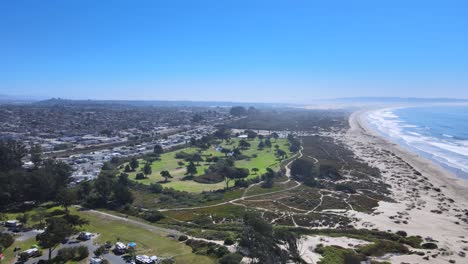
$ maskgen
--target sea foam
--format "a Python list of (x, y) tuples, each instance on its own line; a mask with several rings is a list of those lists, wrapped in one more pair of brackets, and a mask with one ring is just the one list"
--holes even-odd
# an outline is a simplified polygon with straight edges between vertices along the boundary
[[(428, 117), (424, 115), (411, 118), (414, 123), (409, 123), (402, 115), (400, 108), (395, 108), (391, 109), (381, 109), (369, 112), (367, 116), (367, 120), (371, 126), (384, 136), (408, 149), (434, 161), (446, 168), (452, 170), (457, 175), (468, 180), (468, 140), (461, 140), (454, 136), (448, 133), (440, 133), (441, 129), (447, 128), (454, 129), (454, 124), (450, 124), (450, 117), (431, 120), (432, 124), (423, 119)], [(404, 117), (412, 115), (410, 108), (404, 110)], [(460, 122), (459, 115), (457, 121)], [(421, 110), (416, 113), (420, 114)], [(436, 111), (432, 108), (431, 111)]]

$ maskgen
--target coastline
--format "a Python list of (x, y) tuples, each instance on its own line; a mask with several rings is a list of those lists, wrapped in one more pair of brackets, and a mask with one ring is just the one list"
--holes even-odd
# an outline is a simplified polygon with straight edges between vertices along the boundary
[(435, 263), (448, 263), (453, 260), (460, 264), (468, 261), (466, 257), (459, 256), (460, 252), (468, 252), (468, 181), (456, 177), (452, 172), (448, 171), (432, 161), (388, 140), (368, 125), (365, 119), (365, 114), (370, 110), (362, 110), (352, 113), (349, 119), (350, 127), (345, 136), (345, 142), (355, 153), (358, 158), (371, 165), (380, 169), (382, 176), (380, 180), (389, 185), (393, 202), (380, 202), (374, 213), (368, 214), (351, 210), (347, 215), (355, 220), (353, 224), (356, 228), (377, 229), (384, 231), (405, 231), (410, 236), (420, 236), (427, 242), (436, 241), (440, 249), (434, 250), (423, 250), (432, 257), (427, 260), (420, 256), (416, 255), (399, 256), (391, 255), (378, 259), (395, 263), (418, 263), (422, 262)]
[[(355, 112), (350, 116), (350, 127), (354, 127), (361, 130), (361, 132), (375, 139), (375, 143), (380, 144), (388, 148), (387, 149), (403, 159), (422, 173), (430, 176), (432, 181), (436, 182), (440, 186), (444, 186), (454, 192), (450, 192), (461, 198), (466, 202), (468, 202), (468, 180), (464, 180), (458, 177), (451, 171), (443, 167), (437, 163), (421, 155), (403, 147), (398, 144), (391, 141), (380, 134), (371, 127), (366, 120), (365, 115), (370, 111), (366, 110)], [(396, 107), (391, 109), (398, 108)]]

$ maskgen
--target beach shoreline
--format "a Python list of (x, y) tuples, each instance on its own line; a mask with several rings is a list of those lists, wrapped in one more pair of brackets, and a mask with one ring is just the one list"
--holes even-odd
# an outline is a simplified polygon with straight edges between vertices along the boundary
[(426, 174), (431, 177), (431, 181), (437, 182), (439, 186), (446, 186), (447, 189), (451, 190), (451, 193), (457, 196), (466, 202), (468, 202), (468, 181), (456, 176), (453, 172), (443, 167), (437, 163), (396, 143), (392, 142), (391, 140), (386, 138), (368, 124), (365, 116), (369, 111), (364, 110), (355, 112), (351, 115), (349, 120), (350, 124), (350, 129), (360, 129), (362, 133), (374, 138), (376, 143), (381, 144), (414, 167), (419, 171)]
[(468, 259), (461, 256), (463, 252), (468, 253), (468, 195), (468, 181), (459, 178), (436, 163), (386, 139), (371, 127), (365, 120), (368, 109), (353, 112), (349, 118), (349, 129), (345, 136), (345, 142), (355, 153), (357, 157), (372, 166), (379, 168), (382, 175), (380, 180), (389, 185), (391, 193), (390, 197), (394, 202), (380, 202), (374, 213), (368, 214), (361, 212), (351, 211), (348, 216), (355, 219), (355, 228), (378, 229), (384, 231), (406, 231), (408, 235), (421, 236), (427, 242), (436, 240), (440, 249), (431, 251), (423, 250), (432, 256), (427, 260), (418, 255), (398, 256), (390, 256), (385, 260), (394, 263), (418, 263), (422, 262), (435, 263), (449, 263), (452, 259), (459, 263), (466, 263)]

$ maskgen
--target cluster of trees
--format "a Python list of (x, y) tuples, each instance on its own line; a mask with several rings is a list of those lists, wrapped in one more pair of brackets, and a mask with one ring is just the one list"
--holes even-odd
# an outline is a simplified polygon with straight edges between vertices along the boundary
[[(60, 217), (52, 217), (47, 219), (46, 223), (46, 227), (44, 232), (36, 236), (36, 239), (41, 247), (48, 250), (48, 258), (50, 263), (52, 257), (52, 253), (65, 239), (74, 234), (78, 232), (78, 227), (88, 224), (88, 221), (79, 217), (80, 216), (67, 214)], [(75, 255), (72, 256), (75, 257)]]
[(11, 246), (14, 242), (14, 238), (11, 234), (7, 233), (0, 233), (0, 252), (3, 252), (3, 250)]
[(206, 150), (210, 148), (213, 137), (210, 135), (206, 135), (199, 139), (197, 139), (193, 137), (190, 140), (190, 145), (201, 149)]
[[(42, 202), (56, 200), (58, 192), (56, 191), (66, 188), (68, 183), (70, 182), (71, 168), (65, 163), (48, 159), (42, 160), (40, 153), (34, 153), (34, 158), (35, 166), (29, 170), (22, 167), (22, 158), (28, 154), (23, 144), (18, 142), (10, 141), (6, 142), (2, 141), (0, 144), (0, 207), (5, 207), (15, 205), (19, 205), (26, 201), (33, 201)], [(40, 149), (34, 147), (32, 151), (37, 151)]]
[(317, 174), (314, 162), (308, 159), (295, 159), (291, 165), (291, 174), (294, 179), (303, 183), (309, 186), (316, 186), (316, 178)]
[(133, 195), (130, 189), (131, 182), (126, 173), (120, 173), (117, 177), (114, 171), (102, 171), (96, 180), (92, 182), (84, 182), (78, 186), (78, 199), (82, 201), (86, 205), (90, 207), (102, 207), (117, 208), (133, 202)]
[(66, 263), (69, 261), (80, 261), (88, 257), (89, 255), (89, 251), (87, 247), (85, 246), (79, 246), (75, 247), (71, 247), (63, 248), (59, 249), (56, 256), (54, 260), (58, 262), (59, 263)]
[(290, 148), (289, 146), (291, 152), (294, 153), (300, 150), (301, 147), (301, 143), (299, 139), (295, 137), (291, 134), (289, 134), (288, 137), (287, 136), (290, 146)]
[(242, 247), (247, 248), (251, 258), (253, 259), (254, 263), (287, 263), (292, 261), (294, 263), (305, 263), (300, 256), (300, 253), (297, 247), (297, 236), (293, 233), (284, 229), (274, 229), (271, 224), (263, 220), (259, 214), (252, 212), (250, 212), (245, 214), (243, 219), (244, 227), (239, 244)]
[(248, 109), (242, 106), (235, 106), (231, 108), (230, 113), (233, 116), (241, 117), (242, 116), (251, 116), (255, 115), (259, 112), (256, 108), (251, 106)]
[(250, 173), (248, 169), (242, 168), (238, 168), (234, 167), (234, 161), (231, 159), (219, 159), (216, 163), (211, 165), (206, 169), (205, 174), (201, 180), (210, 179), (214, 182), (219, 182), (223, 180), (226, 185), (226, 189), (229, 189), (229, 184), (233, 181), (240, 181), (246, 178)]

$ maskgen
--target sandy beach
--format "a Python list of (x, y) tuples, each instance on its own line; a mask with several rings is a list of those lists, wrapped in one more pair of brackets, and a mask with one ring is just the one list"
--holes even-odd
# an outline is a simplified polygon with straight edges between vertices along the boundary
[(429, 160), (411, 152), (389, 141), (370, 128), (366, 122), (365, 117), (366, 111), (359, 111), (352, 114), (349, 120), (350, 128), (345, 137), (346, 144), (355, 152), (356, 156), (373, 166), (379, 168), (382, 173), (382, 181), (389, 185), (392, 193), (391, 198), (396, 202), (379, 202), (379, 206), (373, 214), (351, 211), (348, 216), (357, 218), (354, 224), (357, 228), (376, 229), (395, 232), (400, 230), (405, 231), (410, 235), (419, 235), (427, 241), (436, 241), (440, 249), (434, 250), (419, 250), (426, 253), (426, 259), (419, 255), (403, 256), (387, 256), (380, 259), (396, 263), (455, 263), (468, 263), (468, 258), (463, 256), (468, 254), (468, 181), (457, 178), (451, 173)]

